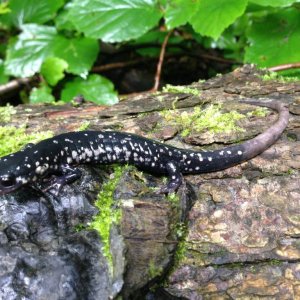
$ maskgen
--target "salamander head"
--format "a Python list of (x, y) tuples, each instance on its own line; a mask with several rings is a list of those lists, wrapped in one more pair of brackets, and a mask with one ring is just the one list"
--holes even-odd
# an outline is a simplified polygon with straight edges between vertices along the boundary
[(33, 167), (31, 162), (27, 154), (28, 150), (25, 149), (18, 152), (0, 158), (0, 195), (7, 194), (32, 181), (34, 177)]

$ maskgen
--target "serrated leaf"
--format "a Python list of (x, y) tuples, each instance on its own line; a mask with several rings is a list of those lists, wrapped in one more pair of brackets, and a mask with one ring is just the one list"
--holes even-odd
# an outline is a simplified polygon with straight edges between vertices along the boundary
[(83, 37), (68, 39), (57, 33), (55, 27), (32, 24), (28, 24), (21, 27), (23, 31), (17, 38), (16, 40), (10, 42), (7, 52), (7, 58), (5, 64), (6, 73), (18, 77), (29, 77), (40, 71), (41, 66), (44, 60), (49, 57), (57, 57), (63, 59), (68, 63), (68, 67), (67, 71), (79, 75), (86, 75), (90, 69), (97, 56), (99, 50), (97, 41)]
[(246, 49), (245, 58), (246, 62), (256, 63), (261, 67), (273, 66), (285, 63), (299, 62), (300, 58), (300, 53), (298, 50), (300, 47), (300, 12), (295, 9), (289, 9), (289, 10), (266, 16), (266, 17), (254, 22), (248, 34), (248, 39), (250, 42), (250, 46)]
[(27, 1), (21, 0), (10, 0), (9, 7), (11, 10), (10, 18), (15, 25), (19, 27), (25, 23), (37, 23), (41, 24), (46, 22), (54, 18), (56, 11), (64, 4), (64, 0), (25, 0)]
[(99, 39), (108, 42), (117, 42), (124, 41), (136, 38), (142, 35), (156, 25), (161, 17), (162, 14), (155, 0), (113, 0), (109, 1), (105, 0), (74, 0), (71, 6), (70, 13), (67, 15), (76, 27), (78, 31), (83, 32), (86, 36)]
[(209, 36), (216, 39), (220, 36), (222, 32), (240, 16), (244, 13), (248, 2), (248, 0), (203, 0), (198, 2), (198, 9), (196, 13), (192, 16), (190, 22), (193, 27), (195, 31), (205, 36)]
[(255, 4), (263, 6), (281, 7), (285, 6), (289, 6), (294, 3), (298, 1), (296, 0), (250, 0), (249, 2), (255, 3)]
[(43, 85), (38, 88), (34, 88), (32, 89), (29, 97), (30, 103), (50, 103), (55, 102), (55, 99), (51, 93), (52, 92), (51, 88), (46, 85)]
[(45, 79), (49, 84), (53, 86), (57, 84), (60, 80), (64, 78), (64, 71), (68, 68), (68, 64), (66, 61), (56, 57), (48, 57), (43, 63), (41, 67), (41, 73)]
[(18, 77), (28, 77), (33, 75), (40, 70), (41, 65), (45, 58), (53, 55), (53, 45), (55, 38), (57, 34), (54, 27), (46, 26), (41, 26), (34, 24), (30, 24), (28, 25), (24, 25), (21, 27), (23, 31), (18, 37), (10, 42), (7, 51), (7, 57), (5, 64), (6, 73)]
[(168, 2), (166, 7), (165, 14), (165, 21), (168, 28), (169, 29), (177, 27), (186, 24), (191, 18), (194, 15), (198, 8), (198, 2), (194, 0), (174, 0)]
[(71, 82), (67, 83), (65, 87), (62, 91), (61, 98), (64, 101), (69, 102), (75, 97), (79, 95), (83, 95), (86, 100), (94, 102), (98, 104), (111, 105), (117, 103), (118, 101), (117, 93), (115, 92), (114, 87), (111, 81), (102, 76), (96, 74), (92, 74), (86, 79), (80, 78), (78, 77)]

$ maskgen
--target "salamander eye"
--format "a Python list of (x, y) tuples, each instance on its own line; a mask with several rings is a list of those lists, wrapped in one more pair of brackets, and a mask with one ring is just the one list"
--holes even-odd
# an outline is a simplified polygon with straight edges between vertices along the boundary
[(8, 175), (6, 175), (0, 178), (0, 185), (3, 187), (8, 188), (14, 186), (16, 183), (16, 179), (14, 175), (12, 174)]

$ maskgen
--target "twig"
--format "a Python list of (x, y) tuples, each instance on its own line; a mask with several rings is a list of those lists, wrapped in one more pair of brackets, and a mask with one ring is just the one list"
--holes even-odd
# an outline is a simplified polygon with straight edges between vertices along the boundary
[(161, 73), (162, 66), (165, 54), (166, 46), (170, 36), (173, 32), (173, 30), (172, 30), (170, 31), (169, 31), (165, 38), (161, 47), (161, 49), (159, 59), (157, 66), (157, 70), (156, 72), (154, 85), (152, 89), (151, 88), (151, 92), (156, 92), (158, 89), (160, 81)]
[(122, 62), (118, 62), (106, 64), (104, 65), (96, 66), (92, 68), (92, 72), (101, 72), (118, 68), (122, 68), (133, 65), (150, 60), (154, 59), (152, 58), (148, 58), (142, 57), (130, 61)]
[(271, 71), (275, 72), (279, 71), (291, 69), (300, 68), (300, 63), (288, 63), (290, 64), (286, 64), (278, 65), (273, 67), (267, 68), (270, 72)]
[(21, 88), (21, 87), (30, 83), (36, 78), (32, 77), (29, 77), (27, 78), (21, 78), (13, 80), (5, 84), (1, 85), (0, 86), (0, 96), (8, 93)]

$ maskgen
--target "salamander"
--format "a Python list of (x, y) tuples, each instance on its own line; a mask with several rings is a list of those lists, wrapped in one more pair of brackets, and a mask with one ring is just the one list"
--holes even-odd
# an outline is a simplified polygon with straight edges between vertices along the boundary
[(77, 165), (84, 164), (108, 164), (115, 163), (132, 164), (142, 170), (155, 174), (164, 174), (168, 176), (168, 183), (158, 191), (165, 194), (176, 191), (181, 184), (183, 179), (182, 174), (197, 174), (217, 171), (225, 169), (248, 160), (263, 152), (277, 140), (288, 125), (289, 115), (288, 108), (282, 103), (273, 100), (261, 101), (248, 99), (241, 102), (270, 108), (276, 110), (279, 115), (277, 121), (265, 131), (257, 136), (240, 144), (229, 146), (219, 150), (209, 151), (200, 151), (186, 150), (178, 148), (136, 135), (130, 133), (111, 131), (85, 131), (64, 133), (41, 141), (36, 144), (29, 144), (21, 150), (12, 154), (0, 158), (0, 195), (14, 191), (22, 186), (34, 183), (52, 175), (52, 181), (49, 187), (58, 193), (65, 184), (70, 184), (81, 177), (81, 172)]

